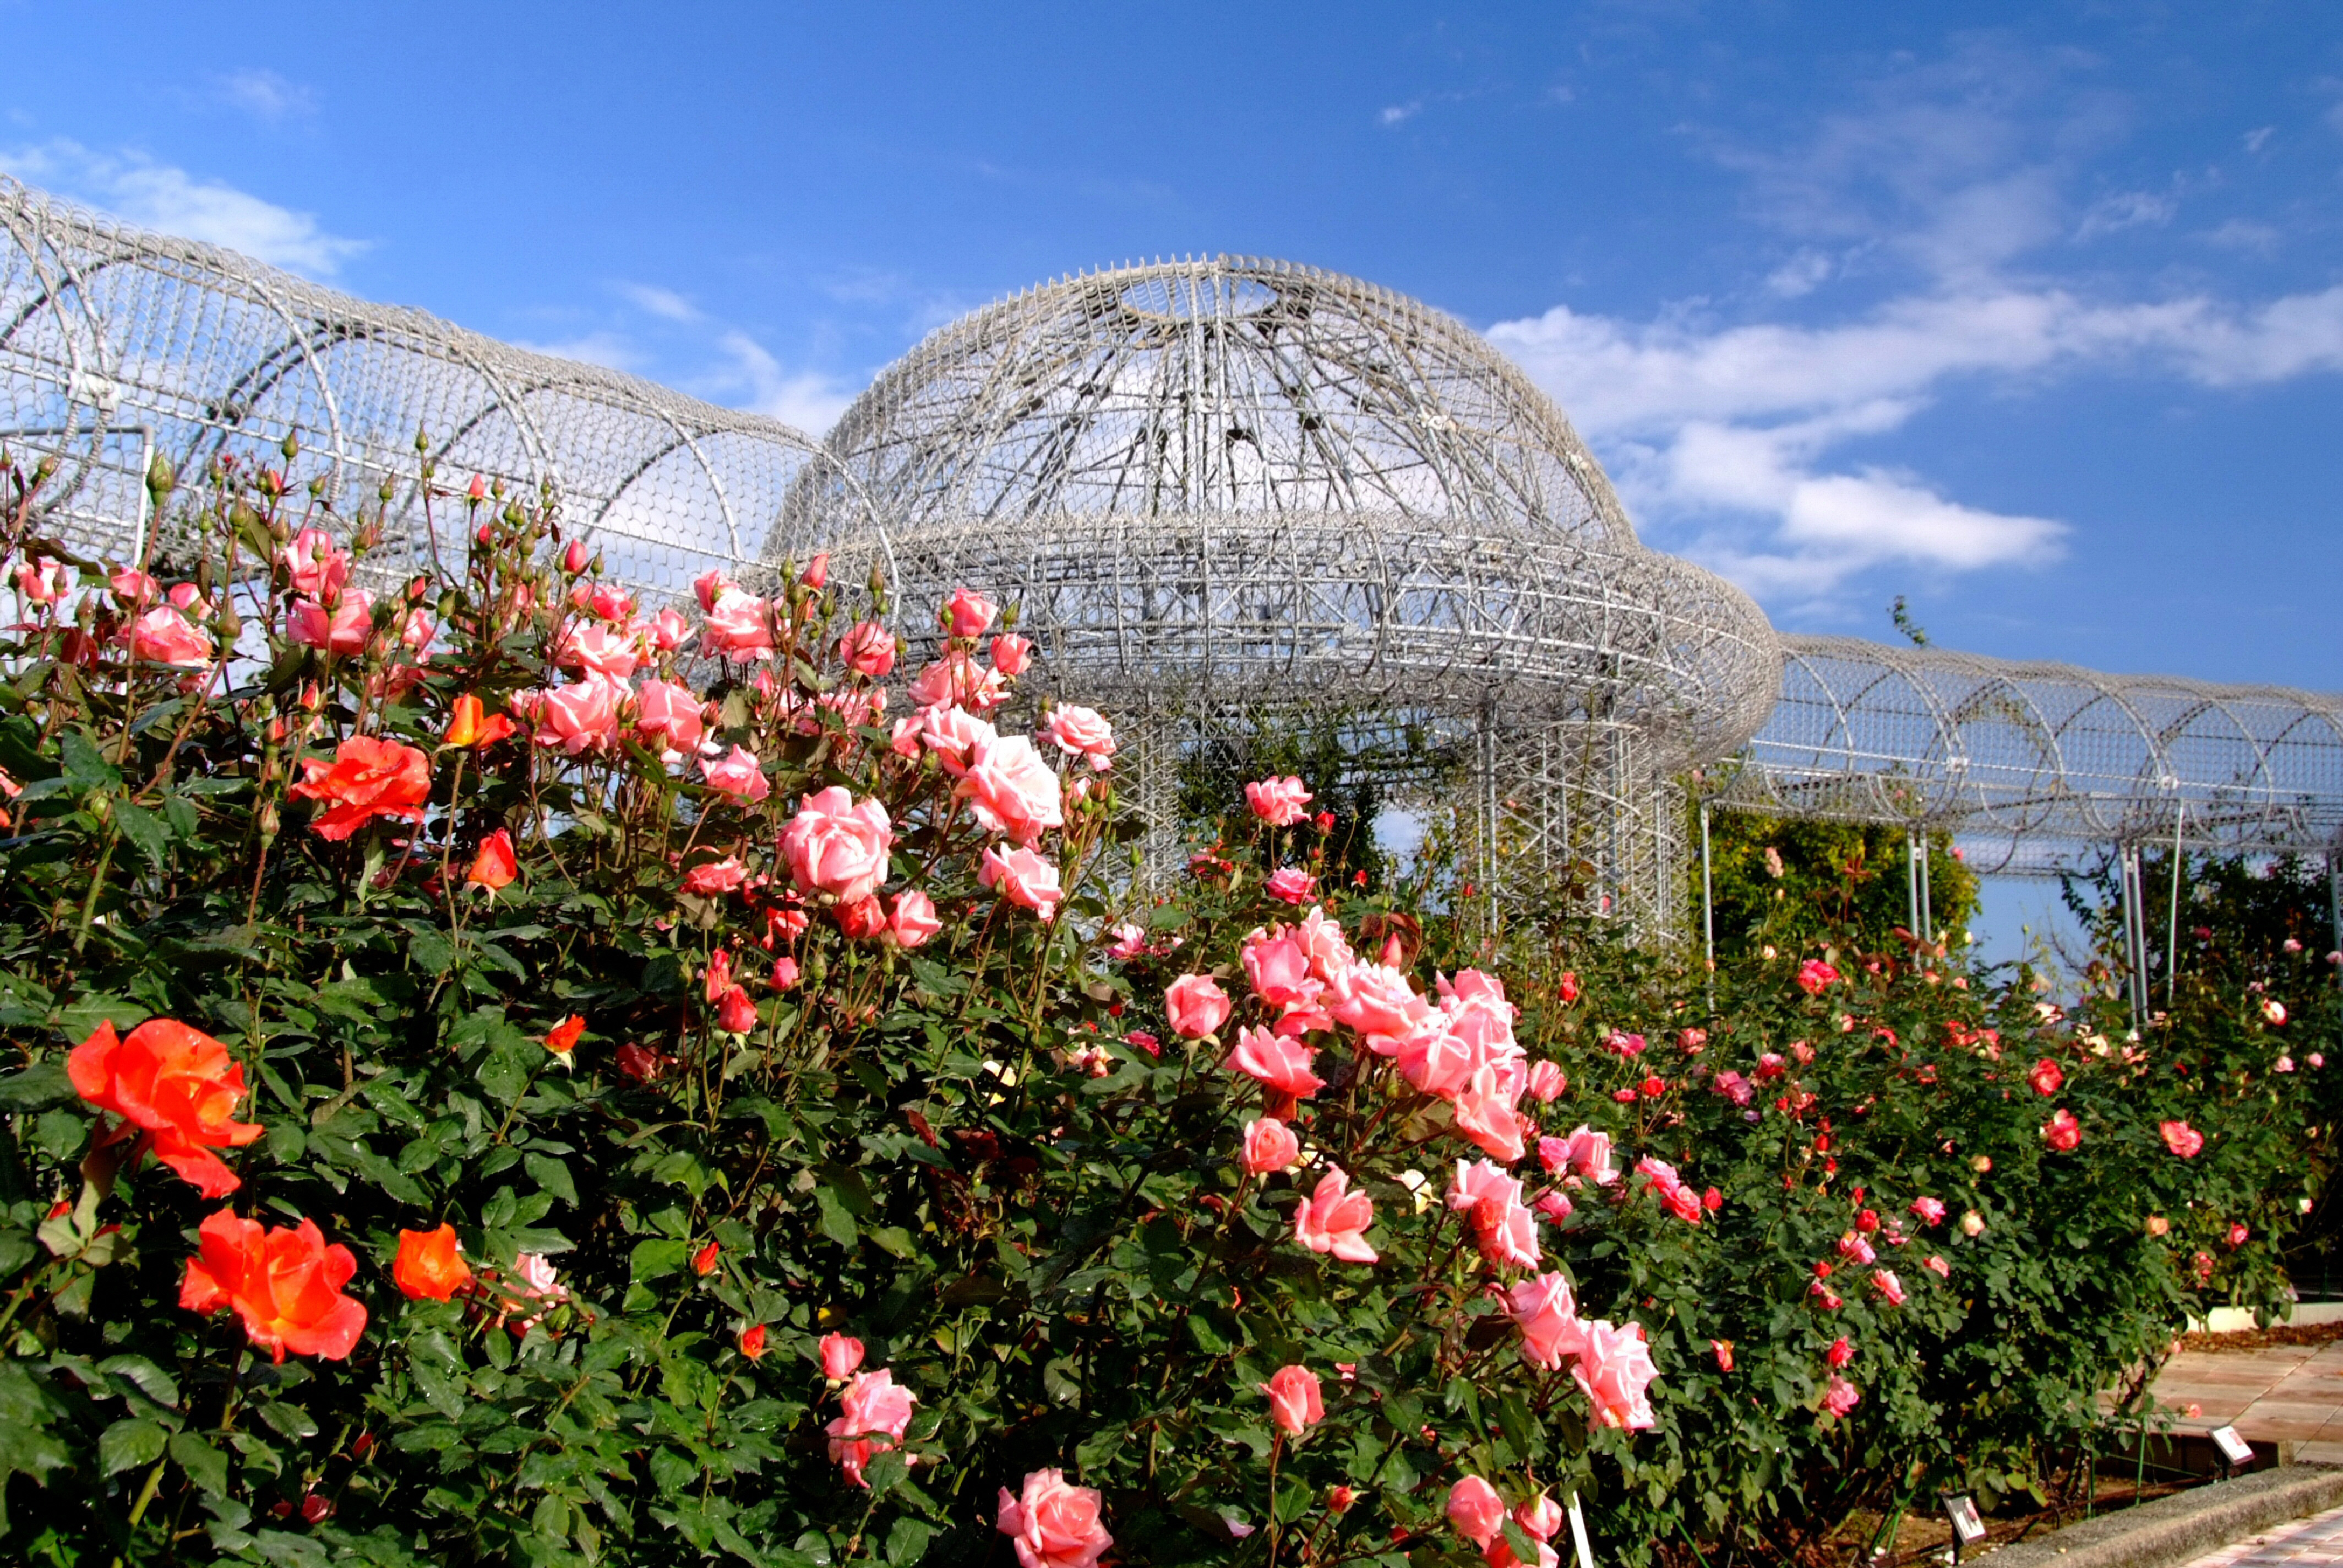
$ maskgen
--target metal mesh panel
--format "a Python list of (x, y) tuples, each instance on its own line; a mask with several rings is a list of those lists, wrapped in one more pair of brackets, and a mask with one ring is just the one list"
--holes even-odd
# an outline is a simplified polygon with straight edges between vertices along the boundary
[(131, 229), (0, 179), (0, 441), (58, 457), (43, 527), (85, 554), (126, 558), (136, 552), (146, 524), (144, 472), (156, 454), (193, 474), (223, 451), (273, 465), (283, 437), (295, 431), (345, 509), (391, 483), (390, 528), (376, 564), (395, 572), (427, 554), (426, 507), (417, 487), (417, 433), (427, 435), (443, 482), (461, 487), (475, 473), (557, 493), (568, 530), (602, 551), (610, 576), (652, 597), (678, 597), (701, 571), (754, 567), (785, 494), (818, 452), (810, 438), (774, 420), (714, 407), (617, 372), (515, 349), (416, 311), (365, 303), (208, 246)]
[(2201, 850), (2332, 852), (2343, 847), (2343, 698), (2264, 686), (2217, 685), (2174, 678), (2106, 675), (2063, 664), (2002, 661), (1932, 648), (1887, 647), (1848, 638), (1785, 638), (1784, 685), (1772, 716), (1737, 761), (1718, 774), (1717, 803), (1783, 815), (1902, 824), (1959, 833), (1978, 869), (2020, 871), (2053, 866), (2087, 844), (2173, 844)]

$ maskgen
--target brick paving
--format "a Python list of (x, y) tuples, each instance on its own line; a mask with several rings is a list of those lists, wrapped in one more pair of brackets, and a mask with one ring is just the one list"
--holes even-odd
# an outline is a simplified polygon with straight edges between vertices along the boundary
[(2339, 1507), (2240, 1541), (2193, 1561), (2187, 1568), (2317, 1568), (2328, 1564), (2343, 1564), (2343, 1509)]
[(2177, 1419), (2177, 1430), (2200, 1432), (2231, 1423), (2248, 1440), (2296, 1444), (2294, 1458), (2308, 1462), (2343, 1462), (2343, 1341), (2313, 1346), (2270, 1346), (2240, 1352), (2184, 1352), (2171, 1359), (2160, 1373), (2154, 1391), (2159, 1402), (2179, 1412), (2195, 1404), (2199, 1413)]

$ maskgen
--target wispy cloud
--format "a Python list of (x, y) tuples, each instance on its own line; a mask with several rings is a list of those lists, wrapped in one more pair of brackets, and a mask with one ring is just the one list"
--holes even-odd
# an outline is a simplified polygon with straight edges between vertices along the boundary
[(367, 242), (332, 235), (313, 216), (275, 204), (249, 193), (134, 154), (104, 154), (63, 138), (0, 153), (0, 165), (32, 184), (82, 201), (139, 226), (219, 246), (312, 276), (331, 277), (344, 262), (367, 249)]
[(265, 121), (272, 122), (314, 114), (317, 105), (313, 89), (292, 82), (274, 72), (264, 68), (246, 68), (218, 77), (217, 88), (220, 98), (230, 106)]
[[(1956, 387), (2021, 389), (2084, 371), (2147, 375), (2227, 388), (2343, 370), (2343, 286), (2246, 303), (2197, 290), (2145, 299), (2107, 298), (2103, 278), (2063, 284), (2042, 271), (2065, 241), (2173, 223), (2185, 203), (2181, 187), (2075, 199), (2085, 168), (2074, 150), (2105, 145), (2120, 109), (2073, 90), (2049, 93), (2060, 67), (2014, 66), (1976, 52), (1898, 74), (1857, 111), (1825, 118), (1809, 143), (1784, 153), (1714, 150), (1748, 177), (1767, 225), (1800, 243), (1744, 300), (1759, 319), (1725, 319), (1700, 303), (1640, 321), (1558, 308), (1494, 326), (1487, 335), (1558, 400), (1602, 452), (1632, 509), (1662, 537), (1767, 598), (1825, 603), (1855, 574), (1893, 564), (1953, 572), (2039, 565), (2063, 551), (2069, 528), (2056, 518), (1975, 508), (1908, 469), (1854, 460), (1848, 447), (1899, 430)], [(2236, 219), (2200, 237), (2237, 246), (2275, 243), (2268, 226)], [(2030, 117), (2012, 97), (2030, 69), (2037, 95), (2069, 108)], [(1833, 313), (1829, 290), (1859, 275), (1865, 300)], [(1799, 302), (1796, 323), (1765, 319), (1769, 300)]]
[(718, 344), (729, 361), (709, 376), (710, 384), (733, 405), (779, 419), (817, 437), (826, 432), (854, 397), (856, 390), (818, 372), (786, 370), (774, 356), (743, 331), (724, 332)]
[(650, 314), (669, 321), (689, 324), (703, 319), (702, 313), (681, 295), (672, 290), (654, 286), (629, 283), (618, 286), (621, 294), (639, 307)]
[(644, 365), (645, 357), (639, 347), (617, 332), (596, 330), (568, 339), (546, 342), (517, 341), (515, 346), (536, 353), (596, 365), (620, 371), (636, 372)]
[(1386, 126), (1393, 126), (1403, 123), (1419, 114), (1423, 106), (1421, 100), (1413, 100), (1404, 104), (1386, 106), (1381, 110), (1378, 116), (1378, 124)]

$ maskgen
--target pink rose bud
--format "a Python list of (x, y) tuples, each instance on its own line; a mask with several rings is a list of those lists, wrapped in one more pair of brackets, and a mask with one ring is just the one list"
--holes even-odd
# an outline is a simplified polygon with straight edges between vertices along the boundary
[(818, 552), (811, 559), (800, 579), (807, 588), (819, 590), (826, 587), (830, 558), (829, 552)]
[(1032, 643), (1028, 639), (1010, 633), (995, 637), (991, 645), (991, 658), (994, 668), (1004, 677), (1014, 677), (1021, 674), (1030, 666)]
[(757, 1009), (744, 989), (735, 984), (726, 994), (719, 1006), (717, 1022), (719, 1029), (730, 1033), (744, 1034), (754, 1029), (758, 1021)]
[(1300, 1364), (1290, 1364), (1282, 1368), (1258, 1388), (1270, 1398), (1273, 1423), (1288, 1436), (1298, 1436), (1323, 1418), (1320, 1378), (1313, 1372)]
[(771, 971), (770, 983), (775, 991), (785, 991), (795, 987), (799, 978), (799, 967), (793, 958), (784, 956), (776, 960)]
[(825, 1377), (834, 1381), (843, 1381), (860, 1368), (864, 1359), (865, 1348), (860, 1340), (833, 1332), (824, 1335), (820, 1342), (820, 1355)]
[(1291, 1168), (1300, 1158), (1299, 1140), (1284, 1123), (1275, 1118), (1264, 1117), (1247, 1123), (1243, 1131), (1241, 1162), (1246, 1171), (1256, 1175), (1272, 1174)]

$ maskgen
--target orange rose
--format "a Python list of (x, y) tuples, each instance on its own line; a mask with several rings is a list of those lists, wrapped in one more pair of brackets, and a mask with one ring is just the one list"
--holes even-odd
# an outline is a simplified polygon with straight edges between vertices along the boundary
[(453, 1225), (444, 1224), (430, 1232), (402, 1230), (393, 1271), (394, 1282), (409, 1299), (447, 1300), (472, 1282), (472, 1272), (460, 1257), (460, 1248)]
[(239, 1180), (212, 1150), (246, 1145), (262, 1135), (262, 1126), (234, 1121), (233, 1111), (246, 1090), (242, 1071), (222, 1042), (174, 1020), (151, 1020), (120, 1040), (107, 1020), (68, 1056), (68, 1073), (77, 1091), (91, 1103), (144, 1130), (158, 1158), (210, 1199), (225, 1196), (239, 1188)]
[(558, 1056), (567, 1057), (574, 1049), (585, 1028), (585, 1020), (581, 1015), (572, 1015), (556, 1025), (548, 1033), (545, 1040), (547, 1049)]
[(443, 744), (454, 748), (466, 749), (491, 745), (513, 734), (517, 728), (513, 720), (502, 715), (488, 716), (479, 697), (466, 693), (456, 699), (450, 722), (443, 738)]
[(345, 840), (357, 829), (378, 815), (419, 819), (430, 789), (429, 762), (424, 751), (397, 742), (357, 736), (341, 743), (331, 764), (314, 758), (302, 760), (307, 777), (288, 791), (293, 797), (331, 803), (311, 824), (315, 831), (329, 840)]
[(518, 876), (517, 859), (509, 831), (499, 828), (483, 839), (466, 876), (467, 884), (481, 886), (493, 891), (509, 885)]
[(230, 1306), (240, 1315), (252, 1343), (267, 1350), (280, 1364), (287, 1352), (346, 1360), (365, 1328), (368, 1317), (363, 1303), (341, 1292), (357, 1270), (355, 1257), (346, 1246), (327, 1244), (316, 1224), (305, 1217), (297, 1227), (268, 1230), (224, 1208), (205, 1220), (199, 1229), (200, 1251), (188, 1263), (180, 1296), (181, 1308), (207, 1314)]

